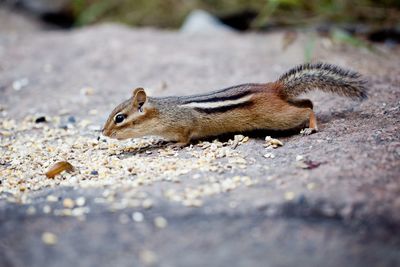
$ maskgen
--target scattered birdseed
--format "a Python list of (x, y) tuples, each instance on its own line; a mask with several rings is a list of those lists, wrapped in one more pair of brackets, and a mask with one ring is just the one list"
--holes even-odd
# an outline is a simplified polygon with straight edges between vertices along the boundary
[(150, 199), (145, 199), (142, 203), (142, 207), (146, 209), (148, 209), (152, 208), (153, 204), (153, 201)]
[[(60, 186), (79, 188), (95, 187), (103, 189), (103, 195), (92, 200), (96, 204), (109, 205), (110, 210), (116, 211), (130, 207), (150, 209), (155, 205), (152, 196), (142, 191), (147, 187), (157, 183), (163, 183), (167, 188), (164, 195), (168, 200), (192, 207), (202, 206), (204, 197), (225, 193), (241, 187), (252, 185), (257, 182), (249, 177), (242, 176), (236, 177), (235, 173), (244, 171), (251, 161), (232, 147), (234, 140), (223, 142), (216, 140), (212, 142), (201, 142), (193, 147), (180, 150), (173, 150), (164, 146), (159, 147), (159, 140), (154, 138), (145, 138), (122, 141), (108, 139), (96, 140), (97, 134), (88, 129), (92, 122), (85, 120), (73, 124), (63, 129), (58, 127), (66, 118), (56, 117), (46, 117), (48, 123), (35, 123), (35, 117), (29, 116), (19, 121), (6, 118), (0, 121), (0, 146), (1, 160), (0, 177), (8, 177), (1, 181), (1, 190), (9, 195), (8, 201), (30, 205), (30, 192)], [(83, 196), (74, 199), (66, 197), (62, 201), (63, 206), (54, 210), (47, 204), (39, 208), (43, 213), (62, 216), (75, 216), (81, 218), (90, 211)], [(184, 176), (193, 177), (194, 187), (188, 188), (182, 178)], [(59, 196), (50, 195), (46, 197), (46, 202), (57, 202)], [(238, 146), (248, 140), (245, 136), (237, 135)], [(42, 174), (49, 169), (49, 176), (53, 179), (48, 179)], [(139, 221), (144, 219), (136, 214), (132, 219)], [(177, 188), (173, 193), (169, 192), (171, 187)], [(61, 159), (73, 161), (74, 167), (68, 162)]]
[(20, 78), (22, 79), (15, 80), (12, 84), (12, 88), (16, 91), (18, 91), (25, 87), (29, 85), (29, 79), (25, 78)]
[(165, 228), (167, 225), (168, 224), (166, 219), (160, 216), (159, 216), (154, 219), (154, 223), (157, 228)]
[(48, 195), (46, 198), (47, 202), (57, 202), (58, 201), (58, 197), (57, 197), (53, 195)]
[(89, 213), (90, 211), (91, 210), (87, 207), (78, 207), (71, 210), (71, 216), (77, 217), (83, 220), (85, 218), (84, 215)]
[(142, 250), (139, 255), (140, 261), (144, 264), (150, 266), (156, 264), (157, 260), (157, 256), (153, 251), (145, 249), (146, 250)]
[(82, 95), (84, 95), (89, 96), (94, 94), (95, 93), (95, 89), (91, 87), (83, 87), (80, 91)]
[(215, 179), (212, 177), (209, 178), (209, 183), (202, 184), (196, 187), (183, 188), (185, 189), (181, 192), (171, 189), (167, 190), (164, 194), (166, 198), (174, 202), (181, 202), (184, 206), (193, 207), (199, 207), (203, 205), (202, 198), (213, 195), (231, 191), (236, 189), (242, 186), (252, 186), (258, 182), (247, 176), (235, 176), (222, 179)]
[(234, 140), (238, 141), (239, 142), (240, 142), (246, 137), (240, 134), (238, 135), (234, 135)]
[(98, 110), (96, 109), (92, 109), (89, 111), (89, 115), (93, 115), (91, 116), (96, 115), (98, 114)]
[(265, 148), (274, 148), (274, 149), (280, 146), (283, 146), (283, 144), (280, 140), (272, 138), (270, 137), (272, 136), (266, 136), (265, 141), (267, 142), (264, 145)]
[(275, 158), (275, 155), (271, 153), (267, 153), (263, 155), (265, 156), (263, 157), (267, 158), (271, 158), (271, 159)]
[(70, 198), (65, 198), (63, 201), (63, 206), (66, 208), (71, 209), (75, 206), (75, 202)]
[(47, 245), (53, 245), (57, 244), (58, 240), (58, 237), (54, 234), (50, 232), (45, 232), (43, 233), (41, 238), (43, 243)]
[(284, 196), (285, 200), (290, 201), (292, 201), (295, 197), (295, 193), (290, 191), (289, 192), (285, 192)]
[(85, 197), (78, 197), (75, 201), (76, 205), (82, 207), (80, 206), (84, 206), (86, 202), (86, 201)]
[(142, 222), (144, 219), (144, 217), (142, 213), (140, 212), (134, 212), (132, 215), (132, 219), (136, 222)]
[(242, 135), (236, 135), (235, 134), (234, 139), (231, 143), (232, 143), (232, 148), (234, 149), (240, 144), (242, 144), (248, 141), (249, 139), (246, 135), (246, 137)]
[(51, 207), (49, 205), (45, 205), (43, 208), (43, 213), (48, 214), (51, 212)]
[(36, 208), (33, 206), (29, 206), (26, 211), (26, 212), (28, 215), (32, 215), (36, 214)]
[(315, 183), (308, 183), (307, 185), (307, 189), (312, 190), (315, 188)]

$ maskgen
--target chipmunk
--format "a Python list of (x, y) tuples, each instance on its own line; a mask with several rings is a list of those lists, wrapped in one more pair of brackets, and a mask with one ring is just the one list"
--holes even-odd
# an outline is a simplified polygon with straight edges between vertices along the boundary
[(367, 90), (360, 74), (329, 64), (304, 64), (296, 67), (281, 76), (277, 81), (270, 83), (252, 83), (239, 85), (203, 94), (189, 96), (156, 98), (148, 96), (143, 88), (135, 89), (131, 98), (118, 105), (111, 113), (102, 130), (103, 135), (113, 138), (123, 139), (154, 135), (163, 137), (170, 141), (175, 141), (177, 146), (186, 146), (192, 140), (229, 133), (257, 130), (286, 130), (303, 127), (308, 123), (308, 128), (303, 130), (303, 134), (310, 134), (318, 130), (316, 118), (313, 109), (313, 103), (307, 99), (297, 99), (299, 95), (315, 89), (361, 100), (367, 98)]

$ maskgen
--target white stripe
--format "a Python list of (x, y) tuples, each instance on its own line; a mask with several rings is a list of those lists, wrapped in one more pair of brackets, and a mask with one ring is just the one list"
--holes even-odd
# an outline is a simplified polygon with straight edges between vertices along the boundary
[(329, 70), (321, 69), (303, 69), (305, 70), (298, 71), (287, 77), (286, 80), (289, 80), (298, 78), (303, 76), (304, 75), (315, 75), (328, 76), (334, 78), (341, 79), (345, 79), (349, 77), (343, 75)]
[(252, 98), (253, 95), (251, 94), (249, 95), (247, 95), (238, 99), (233, 100), (229, 100), (213, 102), (191, 102), (186, 104), (180, 105), (180, 107), (184, 107), (201, 108), (207, 109), (208, 108), (217, 108), (229, 106), (239, 104), (244, 103), (248, 101)]

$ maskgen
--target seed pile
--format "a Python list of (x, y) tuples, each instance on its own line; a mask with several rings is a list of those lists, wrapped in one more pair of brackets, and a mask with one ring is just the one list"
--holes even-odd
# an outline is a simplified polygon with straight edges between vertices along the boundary
[[(153, 202), (152, 197), (141, 189), (163, 182), (163, 197), (171, 201), (194, 207), (201, 206), (205, 197), (230, 191), (242, 186), (250, 186), (257, 182), (250, 177), (237, 175), (244, 172), (247, 167), (247, 161), (236, 148), (250, 139), (239, 134), (227, 142), (202, 142), (180, 150), (175, 150), (165, 145), (159, 146), (157, 140), (152, 138), (123, 141), (111, 140), (97, 140), (97, 134), (90, 122), (84, 121), (59, 128), (61, 117), (46, 118), (39, 123), (32, 117), (27, 117), (19, 123), (14, 120), (4, 119), (0, 124), (0, 150), (1, 154), (0, 165), (0, 197), (17, 203), (29, 204), (29, 193), (42, 189), (63, 186), (71, 186), (75, 188), (85, 188), (89, 187), (104, 188), (103, 197), (94, 200), (98, 203), (108, 203), (114, 210), (132, 207), (152, 208)], [(88, 212), (84, 197), (74, 199), (64, 197), (58, 210), (54, 210), (49, 206), (43, 206), (43, 212), (61, 215), (81, 215)], [(197, 181), (189, 187), (182, 182), (183, 179), (192, 179)], [(46, 202), (58, 202), (58, 196), (49, 195)], [(125, 193), (125, 198), (116, 198), (115, 194)], [(29, 212), (34, 213), (34, 208), (30, 208)]]

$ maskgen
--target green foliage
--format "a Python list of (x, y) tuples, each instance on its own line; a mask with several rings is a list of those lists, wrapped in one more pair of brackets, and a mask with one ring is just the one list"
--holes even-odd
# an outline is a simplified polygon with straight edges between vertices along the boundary
[(186, 16), (191, 10), (199, 8), (207, 10), (215, 15), (224, 15), (236, 13), (246, 10), (256, 11), (258, 15), (252, 24), (255, 29), (264, 27), (269, 24), (288, 25), (299, 25), (324, 21), (340, 23), (350, 23), (358, 21), (365, 21), (375, 23), (386, 22), (392, 18), (388, 14), (388, 10), (395, 10), (392, 20), (396, 20), (397, 15), (399, 15), (400, 1), (396, 0), (276, 0), (71, 0), (71, 9), (78, 25), (84, 25), (102, 21), (116, 21), (135, 26), (179, 27)]
[(307, 39), (307, 41), (304, 48), (304, 61), (307, 62), (311, 62), (311, 61), (313, 58), (316, 42), (317, 39), (315, 34), (313, 33), (309, 33), (309, 35)]
[(360, 39), (352, 35), (345, 31), (336, 28), (332, 31), (331, 32), (331, 39), (336, 42), (350, 45), (355, 47), (364, 48), (372, 52), (378, 53), (380, 52), (376, 50), (374, 46), (362, 39)]
[(77, 25), (84, 25), (94, 23), (100, 21), (116, 21), (136, 26), (146, 26), (144, 25), (163, 27), (178, 27), (188, 13), (194, 8), (193, 3), (197, 1), (187, 0), (189, 1), (181, 0), (104, 0), (100, 1), (92, 0), (72, 0), (72, 10), (75, 17)]

